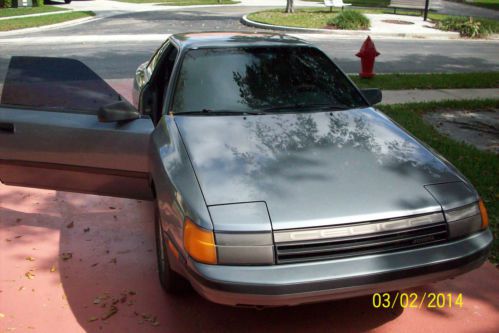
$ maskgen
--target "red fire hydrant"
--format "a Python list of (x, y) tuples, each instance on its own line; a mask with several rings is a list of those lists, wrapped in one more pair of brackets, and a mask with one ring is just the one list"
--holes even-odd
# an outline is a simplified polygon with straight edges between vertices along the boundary
[(361, 58), (361, 71), (358, 75), (362, 78), (371, 78), (375, 76), (374, 69), (375, 57), (379, 56), (380, 54), (376, 49), (374, 44), (369, 35), (366, 40), (365, 40), (356, 56)]

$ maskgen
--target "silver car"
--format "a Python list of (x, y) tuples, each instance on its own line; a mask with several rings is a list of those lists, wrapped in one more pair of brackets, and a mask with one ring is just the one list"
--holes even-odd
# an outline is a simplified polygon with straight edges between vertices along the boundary
[(201, 295), (214, 302), (236, 306), (280, 306), (322, 301), (406, 288), (452, 277), (478, 267), (486, 260), (492, 240), (483, 203), (473, 186), (448, 162), (420, 142), (372, 106), (381, 100), (380, 90), (359, 90), (332, 61), (319, 50), (303, 41), (283, 35), (256, 33), (191, 33), (173, 35), (159, 48), (150, 61), (140, 66), (136, 73), (134, 99), (138, 109), (121, 100), (92, 111), (4, 106), (0, 108), (0, 179), (7, 184), (153, 200), (157, 203), (156, 226), (160, 282), (167, 292), (178, 292), (189, 282)]

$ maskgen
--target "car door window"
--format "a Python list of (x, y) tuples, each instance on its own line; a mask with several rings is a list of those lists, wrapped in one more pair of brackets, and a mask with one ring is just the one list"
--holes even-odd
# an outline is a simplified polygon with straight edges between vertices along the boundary
[(33, 111), (44, 111), (49, 110), (53, 112), (96, 114), (100, 107), (121, 101), (122, 97), (111, 86), (89, 67), (79, 60), (67, 58), (37, 57), (13, 56), (10, 61), (7, 71), (0, 103), (4, 105), (19, 107), (27, 107)]

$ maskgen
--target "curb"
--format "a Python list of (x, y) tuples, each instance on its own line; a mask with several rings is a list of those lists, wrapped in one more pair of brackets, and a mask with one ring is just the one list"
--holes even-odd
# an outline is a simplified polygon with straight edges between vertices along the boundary
[(85, 17), (77, 19), (59, 23), (41, 26), (37, 27), (33, 27), (0, 32), (0, 37), (4, 37), (21, 34), (33, 32), (38, 32), (55, 29), (73, 26), (102, 19), (104, 17), (88, 16), (90, 17)]
[(311, 33), (347, 37), (360, 37), (365, 38), (368, 36), (382, 38), (397, 38), (414, 39), (453, 40), (473, 41), (480, 40), (495, 40), (499, 39), (499, 35), (495, 34), (485, 39), (472, 39), (460, 38), (459, 33), (455, 31), (451, 33), (447, 32), (440, 34), (432, 34), (431, 36), (419, 34), (373, 32), (368, 30), (332, 30), (328, 29), (306, 28), (284, 26), (262, 23), (250, 20), (246, 14), (239, 21), (244, 25), (256, 28), (283, 31), (297, 33)]

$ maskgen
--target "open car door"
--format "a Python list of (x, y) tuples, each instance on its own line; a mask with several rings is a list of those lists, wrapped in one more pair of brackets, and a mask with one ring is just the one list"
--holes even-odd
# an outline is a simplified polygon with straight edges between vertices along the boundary
[(102, 79), (81, 62), (70, 59), (29, 57), (12, 57), (3, 89), (0, 110), (0, 180), (4, 184), (142, 199), (152, 199), (152, 193), (149, 185), (148, 166), (148, 148), (150, 135), (155, 126), (149, 116), (140, 116), (135, 110), (136, 119), (120, 116), (120, 110), (113, 110), (116, 121), (109, 119), (105, 122), (99, 121), (98, 114), (102, 112), (104, 106), (112, 104), (127, 104), (130, 111), (131, 106)]

